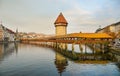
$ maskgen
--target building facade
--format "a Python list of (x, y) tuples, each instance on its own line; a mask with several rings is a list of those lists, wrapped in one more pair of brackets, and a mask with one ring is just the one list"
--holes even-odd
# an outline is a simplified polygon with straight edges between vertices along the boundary
[(16, 33), (2, 25), (1, 23), (0, 25), (0, 42), (6, 42), (15, 41), (16, 37)]
[(120, 22), (118, 22), (107, 26), (103, 28), (100, 28), (96, 30), (96, 33), (109, 33), (107, 34), (114, 33), (115, 35), (119, 35), (118, 34), (120, 31)]

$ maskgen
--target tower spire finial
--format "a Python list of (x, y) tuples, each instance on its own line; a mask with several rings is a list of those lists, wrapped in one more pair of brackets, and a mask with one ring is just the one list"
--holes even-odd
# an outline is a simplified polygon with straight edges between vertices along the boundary
[(59, 13), (62, 14), (62, 12)]

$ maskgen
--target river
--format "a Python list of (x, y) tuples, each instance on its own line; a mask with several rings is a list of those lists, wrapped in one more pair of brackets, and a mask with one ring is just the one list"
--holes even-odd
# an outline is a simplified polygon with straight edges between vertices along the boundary
[(88, 62), (90, 61), (84, 62), (77, 62), (73, 61), (66, 57), (54, 51), (56, 50), (49, 48), (47, 48), (43, 47), (34, 45), (24, 44), (10, 43), (12, 44), (1, 44), (0, 47), (0, 76), (120, 76), (120, 64), (118, 64), (115, 62), (110, 61), (102, 63), (97, 62)]

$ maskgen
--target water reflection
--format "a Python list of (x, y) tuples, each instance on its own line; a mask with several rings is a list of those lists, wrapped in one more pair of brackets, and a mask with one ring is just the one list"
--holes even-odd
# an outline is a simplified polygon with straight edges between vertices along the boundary
[(62, 55), (61, 54), (56, 52), (55, 60), (55, 64), (59, 74), (61, 75), (59, 76), (62, 76), (62, 74), (65, 70), (68, 64), (68, 62), (66, 58)]
[[(120, 76), (120, 63), (117, 63), (117, 61), (119, 62), (120, 57), (118, 56), (112, 56), (111, 54), (111, 58), (108, 54), (99, 53), (101, 54), (94, 52), (96, 53), (90, 52), (89, 54), (88, 50), (93, 51), (89, 48), (90, 49), (84, 47), (82, 50), (83, 50), (83, 53), (76, 52), (78, 53), (75, 54), (78, 54), (80, 59), (78, 60), (72, 60), (70, 59), (66, 56), (62, 55), (54, 50), (50, 48), (40, 47), (42, 46), (37, 45), (19, 44), (19, 45), (16, 43), (13, 43), (9, 44), (1, 44), (0, 47), (0, 59), (4, 61), (0, 61), (3, 64), (0, 64), (0, 76)], [(111, 62), (114, 57), (118, 58), (118, 59), (115, 63)], [(85, 50), (83, 49), (86, 49), (86, 52), (84, 52)], [(17, 52), (17, 57), (16, 55)]]
[(0, 60), (2, 60), (6, 57), (8, 57), (14, 52), (16, 52), (17, 54), (18, 50), (18, 43), (3, 43), (5, 44), (0, 44)]
[(119, 69), (120, 72), (120, 55), (116, 55), (118, 54), (114, 55), (110, 53), (113, 58), (114, 56), (114, 61), (115, 61), (117, 66)]

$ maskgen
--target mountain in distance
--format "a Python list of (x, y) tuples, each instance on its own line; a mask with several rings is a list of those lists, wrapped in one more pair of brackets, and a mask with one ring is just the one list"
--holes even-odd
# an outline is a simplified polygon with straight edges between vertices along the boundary
[(56, 35), (48, 35), (41, 33), (29, 32), (28, 33), (24, 32), (19, 32), (18, 35), (20, 38), (29, 38), (38, 39), (36, 38), (42, 39), (55, 36)]

